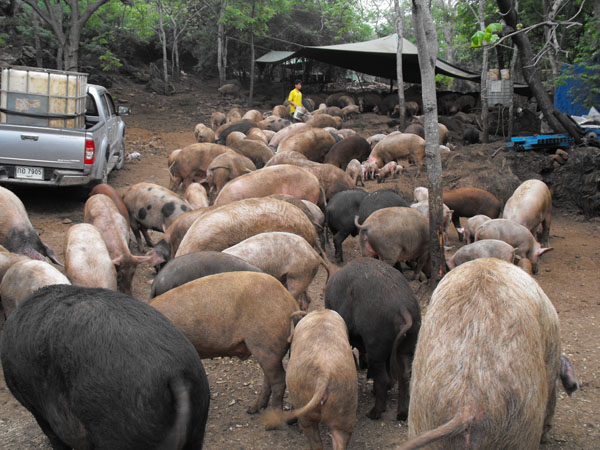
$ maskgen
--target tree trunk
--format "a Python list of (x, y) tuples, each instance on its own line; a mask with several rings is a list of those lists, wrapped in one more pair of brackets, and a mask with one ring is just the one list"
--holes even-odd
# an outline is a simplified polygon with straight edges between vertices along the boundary
[(397, 46), (396, 58), (397, 64), (397, 78), (398, 94), (399, 116), (399, 128), (403, 132), (405, 128), (406, 115), (403, 76), (402, 56), (403, 52), (403, 23), (398, 0), (394, 0), (396, 20)]
[(444, 238), (443, 227), (442, 178), (441, 158), (439, 148), (439, 135), (437, 115), (437, 105), (435, 83), (435, 66), (438, 49), (438, 41), (431, 14), (425, 0), (412, 0), (413, 8), (413, 20), (417, 41), (419, 66), (420, 66), (426, 144), (426, 160), (429, 185), (429, 229), (430, 233), (432, 274), (430, 280), (432, 288), (442, 278), (445, 272)]
[[(483, 48), (482, 68), (481, 77), (481, 109), (482, 107), (481, 116), (483, 130), (482, 131), (482, 143), (489, 143), (489, 108), (488, 101), (487, 84), (489, 64), (489, 50), (485, 45)], [(478, 19), (481, 32), (486, 29), (484, 18), (484, 0), (480, 0), (479, 2)]]
[(40, 42), (39, 29), (40, 26), (39, 21), (39, 17), (34, 11), (33, 16), (34, 40), (34, 44), (36, 59), (36, 63), (37, 67), (42, 68), (43, 66), (43, 57), (42, 50)]
[[(540, 73), (537, 67), (530, 63), (534, 60), (534, 56), (528, 36), (523, 33), (518, 33), (512, 36), (512, 40), (518, 48), (522, 67), (523, 75), (532, 93), (537, 100), (537, 103), (550, 127), (557, 133), (570, 133), (578, 144), (580, 141), (580, 136), (576, 128), (568, 122), (554, 106), (550, 98), (544, 89), (541, 79)], [(516, 31), (519, 21), (519, 17), (517, 11), (513, 8), (513, 4), (512, 0), (497, 0), (497, 4), (506, 24), (503, 31), (506, 34)]]
[(164, 29), (163, 12), (163, 6), (159, 1), (158, 5), (159, 19), (159, 39), (161, 43), (162, 48), (163, 62), (163, 75), (164, 91), (164, 95), (169, 95), (169, 87), (168, 64), (166, 34)]
[(222, 21), (227, 3), (227, 0), (222, 0), (220, 8), (218, 21), (217, 36), (217, 69), (218, 67), (220, 85), (224, 84), (226, 79), (225, 68), (224, 62), (226, 59), (225, 55), (226, 53), (226, 49), (224, 31), (224, 25)]
[[(514, 120), (514, 94), (510, 97), (509, 110), (508, 135), (509, 140), (513, 136)], [(515, 81), (515, 71), (518, 53), (516, 46), (513, 45), (513, 54), (511, 59), (509, 71), (510, 77), (513, 81), (513, 85)]]
[[(250, 89), (248, 103), (248, 107), (251, 108), (253, 103), (254, 77), (255, 75), (255, 54), (254, 39), (253, 24), (250, 27), (250, 85)], [(251, 14), (251, 19), (254, 19), (255, 13), (256, 0), (253, 0)]]

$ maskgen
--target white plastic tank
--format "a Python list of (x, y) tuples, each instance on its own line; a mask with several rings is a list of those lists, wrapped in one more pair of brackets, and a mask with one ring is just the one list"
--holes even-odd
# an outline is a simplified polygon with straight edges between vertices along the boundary
[[(4, 123), (46, 126), (68, 128), (84, 128), (87, 80), (87, 74), (75, 72), (59, 71), (26, 67), (10, 67), (2, 70), (2, 80), (0, 86), (0, 109), (9, 111), (8, 113), (0, 112), (0, 122)], [(69, 117), (47, 117), (54, 115), (65, 115)], [(11, 115), (10, 111), (16, 112)]]

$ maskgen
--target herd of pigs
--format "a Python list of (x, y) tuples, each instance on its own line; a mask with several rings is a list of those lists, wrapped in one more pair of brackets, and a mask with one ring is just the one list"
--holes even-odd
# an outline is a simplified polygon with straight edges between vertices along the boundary
[[(0, 351), (6, 384), (16, 398), (32, 413), (54, 449), (201, 449), (211, 395), (201, 359), (221, 356), (254, 357), (265, 373), (262, 387), (248, 414), (272, 406), (263, 417), (267, 429), (297, 420), (314, 450), (322, 447), (318, 424), (328, 424), (335, 449), (346, 449), (356, 423), (358, 391), (357, 370), (367, 368), (376, 400), (367, 417), (378, 420), (385, 410), (388, 390), (398, 382), (398, 420), (408, 420), (410, 440), (399, 448), (436, 448), (535, 449), (546, 438), (554, 411), (558, 378), (569, 395), (579, 387), (573, 367), (561, 350), (558, 316), (552, 304), (532, 276), (548, 246), (552, 198), (543, 181), (526, 180), (504, 205), (491, 193), (474, 187), (451, 190), (443, 194), (445, 231), (452, 223), (465, 244), (448, 259), (449, 272), (434, 291), (424, 316), (404, 272), (418, 279), (431, 276), (427, 189), (416, 188), (412, 205), (391, 189), (368, 192), (356, 184), (421, 169), (425, 147), (419, 115), (406, 131), (363, 138), (350, 129), (340, 129), (345, 119), (361, 112), (356, 104), (340, 107), (321, 105), (304, 122), (292, 123), (288, 107), (281, 104), (265, 115), (256, 110), (213, 114), (210, 125), (195, 126), (196, 143), (172, 152), (168, 159), (170, 188), (140, 181), (121, 194), (107, 184), (96, 186), (84, 206), (84, 223), (72, 225), (65, 238), (64, 272), (44, 260), (61, 265), (55, 254), (37, 235), (18, 196), (0, 187), (0, 295), (6, 319)], [(156, 267), (149, 303), (131, 297), (133, 276), (139, 263)], [(342, 241), (358, 234), (362, 257), (338, 268), (325, 255), (332, 233), (337, 263), (343, 262)], [(324, 308), (308, 312), (311, 299), (306, 291), (321, 266), (325, 268)], [(449, 152), (448, 130), (440, 124), (440, 147)], [(140, 252), (151, 246), (146, 255), (134, 255), (130, 249), (130, 231)], [(286, 385), (294, 411), (282, 411)], [(164, 233), (160, 241), (152, 242), (149, 229)], [(281, 362), (289, 351), (287, 371)]]

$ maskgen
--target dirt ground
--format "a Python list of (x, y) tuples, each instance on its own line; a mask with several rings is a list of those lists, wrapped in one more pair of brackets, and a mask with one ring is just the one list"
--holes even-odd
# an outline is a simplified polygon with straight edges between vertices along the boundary
[[(551, 243), (555, 250), (543, 256), (537, 280), (555, 305), (561, 321), (563, 352), (569, 356), (577, 372), (581, 388), (571, 399), (560, 389), (550, 442), (541, 445), (541, 449), (600, 449), (600, 262), (600, 219), (586, 219), (573, 208), (562, 205), (553, 209)], [(121, 80), (110, 89), (120, 104), (130, 105), (133, 114), (125, 118), (127, 125), (127, 150), (141, 152), (141, 161), (128, 161), (123, 169), (110, 175), (109, 182), (122, 192), (137, 182), (146, 181), (168, 186), (166, 158), (171, 151), (194, 142), (193, 127), (198, 121), (206, 123), (213, 110), (227, 110), (232, 103), (216, 96), (216, 84), (190, 78), (178, 86), (178, 93), (171, 97), (162, 97), (143, 91), (143, 87)], [(256, 396), (262, 380), (262, 372), (253, 358), (245, 361), (229, 358), (203, 360), (210, 384), (211, 400), (205, 443), (206, 449), (294, 449), (307, 447), (307, 441), (297, 424), (275, 431), (264, 431), (260, 415), (249, 416), (245, 411)], [(64, 260), (64, 238), (69, 227), (83, 220), (83, 202), (70, 192), (61, 190), (21, 190), (16, 191), (24, 203), (34, 226), (43, 240), (53, 248), (60, 259)], [(444, 158), (445, 182), (447, 187), (474, 185), (501, 194), (502, 189), (513, 190), (517, 181), (509, 175), (503, 176), (504, 162), (492, 160), (492, 155), (503, 143), (499, 141), (488, 145), (459, 146), (452, 159)], [(388, 408), (381, 419), (374, 422), (365, 416), (373, 404), (372, 382), (365, 379), (365, 372), (359, 372), (358, 421), (349, 447), (353, 449), (393, 448), (406, 439), (407, 424), (395, 420), (397, 391), (395, 387), (388, 395)], [(7, 450), (50, 449), (50, 445), (31, 416), (10, 394), (2, 377), (0, 381), (0, 448)], [(425, 173), (414, 179), (414, 165), (399, 178), (380, 185), (369, 181), (368, 190), (394, 187), (409, 198), (413, 188), (427, 183)], [(389, 130), (386, 117), (365, 114), (345, 124), (365, 136)], [(149, 267), (138, 267), (134, 283), (134, 297), (147, 302), (154, 273)], [(325, 274), (322, 268), (308, 291), (313, 300), (312, 308), (322, 307)], [(348, 238), (344, 244), (345, 262), (360, 256), (356, 238)], [(423, 303), (431, 293), (426, 288), (413, 281), (411, 285)], [(331, 440), (325, 428), (321, 428), (325, 446), (331, 448)], [(449, 245), (459, 246), (456, 233), (452, 228)], [(262, 103), (258, 109), (267, 110), (272, 104)], [(329, 259), (334, 260), (332, 246), (328, 250)], [(257, 99), (264, 102), (265, 97), (258, 94)]]

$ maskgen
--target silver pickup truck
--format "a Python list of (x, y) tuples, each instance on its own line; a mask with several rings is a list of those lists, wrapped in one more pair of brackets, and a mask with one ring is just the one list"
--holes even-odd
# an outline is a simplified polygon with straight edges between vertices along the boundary
[(57, 128), (43, 126), (17, 125), (0, 123), (0, 184), (10, 184), (56, 186), (90, 186), (107, 181), (108, 174), (114, 169), (122, 168), (125, 158), (125, 124), (117, 112), (113, 99), (104, 87), (88, 84), (85, 117), (85, 129)]

